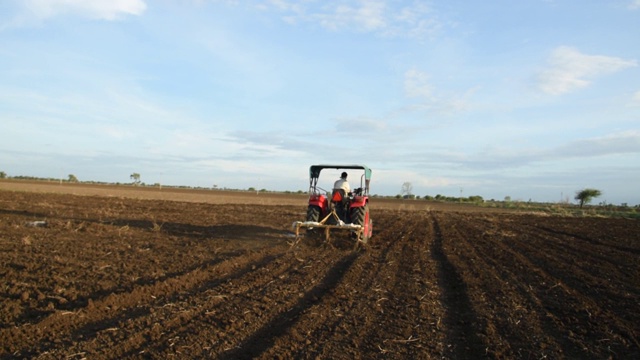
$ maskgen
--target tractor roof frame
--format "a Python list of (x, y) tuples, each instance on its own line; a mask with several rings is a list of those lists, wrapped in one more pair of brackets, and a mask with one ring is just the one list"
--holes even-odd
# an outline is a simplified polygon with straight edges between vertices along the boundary
[(371, 169), (365, 165), (312, 165), (309, 170), (310, 174), (310, 178), (319, 178), (321, 170), (326, 169), (338, 169), (336, 170), (345, 169), (355, 169), (364, 170), (365, 179), (368, 183), (370, 181), (372, 173)]

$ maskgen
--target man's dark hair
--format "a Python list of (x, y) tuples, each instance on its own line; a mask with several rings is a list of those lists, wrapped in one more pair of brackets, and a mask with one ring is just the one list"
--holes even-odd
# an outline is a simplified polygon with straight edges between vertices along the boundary
[(341, 177), (341, 178), (346, 179), (347, 177), (347, 173), (346, 172), (342, 172)]

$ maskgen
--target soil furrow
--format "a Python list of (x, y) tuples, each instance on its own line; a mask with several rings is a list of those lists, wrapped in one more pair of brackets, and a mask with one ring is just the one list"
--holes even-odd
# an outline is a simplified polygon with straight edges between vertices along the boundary
[[(594, 327), (605, 327), (600, 334), (593, 333), (589, 336), (609, 339), (606, 344), (592, 346), (594, 353), (600, 356), (612, 353), (621, 343), (627, 346), (635, 341), (633, 333), (627, 329), (634, 327), (631, 323), (619, 318), (602, 307), (594, 298), (604, 299), (591, 293), (590, 287), (597, 285), (599, 281), (589, 284), (595, 278), (589, 273), (580, 273), (574, 266), (571, 271), (566, 271), (568, 259), (575, 259), (570, 255), (562, 252), (561, 248), (540, 250), (554, 242), (539, 235), (537, 231), (525, 231), (520, 236), (515, 228), (508, 238), (476, 236), (475, 247), (483, 249), (497, 249), (497, 251), (485, 252), (486, 258), (494, 258), (502, 264), (503, 273), (515, 268), (530, 269), (525, 272), (517, 272), (512, 281), (516, 284), (527, 284), (535, 294), (536, 302), (543, 307), (536, 310), (541, 314), (546, 314), (541, 320), (547, 333), (552, 334), (563, 328), (557, 324), (572, 324), (572, 330), (560, 331), (554, 338), (562, 345), (563, 353), (578, 357), (594, 355), (585, 351), (584, 333), (593, 331)], [(565, 312), (563, 304), (571, 304), (575, 311)], [(567, 279), (564, 275), (572, 274), (581, 280)], [(586, 260), (593, 265), (594, 261), (583, 257), (582, 261)], [(477, 221), (468, 231), (474, 231), (473, 227), (478, 227)], [(484, 231), (479, 226), (476, 231), (480, 234)], [(510, 266), (503, 266), (506, 262)]]
[[(126, 319), (132, 319), (140, 316), (145, 317), (149, 312), (139, 308), (152, 307), (158, 304), (166, 303), (177, 294), (187, 292), (193, 288), (198, 288), (202, 282), (208, 279), (221, 277), (219, 268), (228, 268), (230, 264), (235, 264), (251, 261), (251, 257), (242, 254), (218, 264), (202, 269), (197, 269), (191, 272), (154, 284), (134, 288), (131, 292), (110, 295), (103, 299), (89, 302), (86, 307), (77, 309), (73, 312), (57, 312), (35, 325), (27, 325), (11, 331), (0, 331), (0, 337), (6, 336), (16, 343), (22, 343), (26, 345), (23, 349), (8, 349), (13, 353), (17, 352), (27, 356), (50, 352), (62, 338), (68, 346), (89, 336), (89, 342), (93, 336), (97, 336), (106, 329), (112, 328)], [(246, 273), (247, 269), (241, 268), (238, 273), (229, 277), (234, 278)], [(40, 329), (35, 337), (32, 330), (34, 327)]]
[(432, 218), (434, 229), (434, 239), (431, 250), (432, 257), (438, 263), (438, 283), (442, 290), (444, 306), (446, 310), (444, 322), (447, 329), (447, 341), (451, 346), (449, 356), (462, 359), (476, 356), (486, 353), (486, 347), (478, 335), (483, 332), (486, 325), (479, 318), (471, 302), (468, 291), (468, 286), (465, 282), (458, 267), (452, 262), (450, 250), (447, 250), (449, 243), (460, 242), (465, 240), (450, 236), (449, 232), (444, 232), (441, 223), (441, 215), (437, 215)]
[(494, 270), (491, 275), (485, 271), (482, 276), (480, 290), (485, 293), (487, 298), (493, 300), (487, 305), (494, 308), (487, 313), (495, 313), (497, 308), (501, 308), (505, 315), (493, 319), (494, 323), (491, 330), (501, 334), (510, 346), (511, 356), (521, 357), (525, 356), (543, 357), (553, 351), (559, 351), (577, 356), (581, 355), (580, 347), (565, 341), (567, 334), (558, 331), (555, 317), (549, 311), (545, 302), (547, 284), (555, 280), (546, 271), (505, 244), (505, 240), (497, 236), (487, 236), (486, 230), (476, 222), (472, 223), (466, 222), (461, 227), (461, 231), (474, 240), (467, 243), (476, 255), (475, 265)]
[[(308, 344), (304, 351), (292, 354), (293, 358), (340, 358), (341, 356), (356, 357), (363, 351), (371, 351), (371, 343), (375, 341), (365, 331), (380, 325), (376, 322), (376, 315), (379, 311), (380, 300), (383, 291), (379, 281), (385, 276), (390, 252), (397, 244), (394, 238), (389, 236), (402, 224), (399, 216), (386, 217), (378, 216), (378, 222), (381, 226), (380, 232), (372, 239), (365, 252), (348, 270), (341, 281), (337, 286), (333, 296), (326, 298), (309, 312), (305, 318), (301, 319), (299, 328), (306, 329), (308, 338), (318, 339)], [(345, 348), (356, 347), (345, 352)], [(305, 332), (296, 329), (298, 333)]]

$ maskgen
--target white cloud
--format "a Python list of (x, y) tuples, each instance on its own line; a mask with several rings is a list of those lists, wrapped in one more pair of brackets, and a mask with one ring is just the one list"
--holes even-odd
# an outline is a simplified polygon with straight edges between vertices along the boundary
[[(380, 119), (377, 119), (365, 117), (358, 117), (356, 118), (340, 118), (335, 120), (336, 126), (336, 130), (339, 134), (343, 134), (345, 129), (358, 129), (358, 132), (367, 133), (382, 133), (386, 134), (391, 130), (388, 126), (386, 122)], [(347, 136), (353, 136), (350, 132)]]
[(142, 0), (45, 0), (25, 0), (24, 5), (27, 9), (37, 17), (42, 19), (49, 18), (68, 13), (91, 18), (107, 20), (115, 20), (124, 15), (141, 15), (146, 9), (146, 3)]
[(396, 24), (393, 29), (388, 29), (388, 34), (395, 35), (396, 31), (402, 33), (402, 29), (406, 29), (407, 33), (411, 37), (421, 38), (425, 36), (431, 37), (438, 33), (442, 29), (443, 25), (441, 21), (434, 15), (432, 11), (426, 4), (416, 3), (414, 5), (402, 8), (398, 13), (393, 16), (396, 21)]
[(640, 155), (640, 131), (630, 130), (622, 132), (609, 134), (603, 136), (574, 140), (558, 146), (546, 148), (533, 148), (511, 149), (500, 147), (489, 147), (468, 157), (462, 161), (455, 157), (450, 158), (443, 156), (437, 157), (455, 164), (461, 163), (471, 168), (486, 169), (503, 169), (529, 166), (534, 163), (551, 163), (571, 160), (588, 159), (592, 160), (604, 157), (630, 155), (635, 156)]
[(549, 60), (549, 68), (541, 72), (539, 79), (539, 88), (546, 93), (554, 95), (558, 95), (566, 93), (589, 86), (594, 78), (607, 74), (616, 72), (629, 67), (637, 66), (637, 61), (633, 60), (629, 60), (601, 55), (590, 55), (584, 54), (571, 47), (562, 46), (555, 49), (552, 53)]
[(640, 154), (640, 131), (630, 130), (607, 135), (601, 137), (577, 140), (549, 151), (548, 155), (552, 158), (561, 157), (592, 157), (625, 154)]
[(313, 15), (323, 27), (333, 30), (339, 30), (345, 28), (355, 28), (362, 31), (372, 31), (383, 28), (387, 26), (385, 16), (385, 6), (384, 2), (378, 1), (362, 1), (355, 6), (339, 4), (329, 11), (325, 13), (320, 13)]
[(438, 91), (431, 85), (429, 74), (420, 71), (416, 69), (411, 69), (405, 72), (403, 82), (405, 97), (417, 99), (417, 103), (410, 104), (402, 108), (402, 111), (406, 111), (414, 113), (419, 112), (424, 112), (444, 114), (452, 114), (458, 112), (467, 110), (470, 106), (469, 98), (475, 93), (477, 89), (470, 89), (460, 94), (448, 94), (442, 91)]
[(409, 97), (422, 97), (427, 99), (432, 96), (432, 88), (428, 81), (428, 74), (419, 71), (415, 69), (411, 69), (405, 72), (404, 79), (404, 88), (405, 94)]
[(270, 0), (255, 6), (262, 10), (274, 10), (283, 14), (283, 20), (292, 24), (304, 22), (317, 24), (332, 31), (345, 31), (374, 32), (384, 36), (397, 37), (401, 36), (419, 38), (427, 36), (432, 36), (441, 29), (442, 25), (429, 7), (420, 2), (414, 2), (408, 6), (400, 7), (393, 6), (388, 0), (331, 0), (320, 2), (311, 1), (303, 2), (284, 0)]
[(633, 94), (631, 102), (631, 106), (640, 106), (640, 91), (638, 91)]
[(640, 9), (640, 0), (634, 0), (628, 5), (629, 9), (634, 10)]
[(131, 131), (127, 129), (120, 126), (109, 124), (110, 125), (99, 126), (98, 128), (101, 134), (103, 134), (116, 140), (123, 140), (133, 138), (133, 135)]
[(262, 9), (266, 9), (270, 6), (274, 7), (281, 11), (290, 11), (296, 13), (301, 13), (303, 9), (300, 4), (287, 1), (288, 0), (268, 0), (266, 4), (258, 4), (257, 6)]

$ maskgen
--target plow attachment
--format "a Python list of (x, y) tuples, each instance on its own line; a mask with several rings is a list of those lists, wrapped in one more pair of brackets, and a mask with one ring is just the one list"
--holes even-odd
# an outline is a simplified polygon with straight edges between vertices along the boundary
[[(300, 241), (304, 234), (300, 234), (300, 230), (304, 228), (308, 230), (322, 229), (324, 231), (325, 241), (329, 244), (331, 239), (330, 234), (332, 230), (347, 230), (354, 234), (355, 241), (354, 250), (356, 250), (362, 243), (362, 245), (366, 244), (368, 238), (365, 226), (354, 224), (347, 224), (340, 220), (334, 209), (323, 219), (319, 222), (309, 221), (301, 222), (303, 221), (297, 221), (293, 223), (292, 227), (295, 232), (295, 241), (292, 246), (294, 246)], [(335, 224), (328, 224), (329, 219), (335, 220)]]

